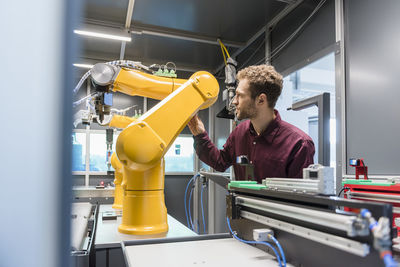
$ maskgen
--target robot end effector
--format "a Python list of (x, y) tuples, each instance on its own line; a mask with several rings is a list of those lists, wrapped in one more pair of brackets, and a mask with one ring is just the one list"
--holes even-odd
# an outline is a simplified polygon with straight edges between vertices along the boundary
[(111, 91), (113, 86), (113, 82), (119, 72), (118, 67), (103, 63), (99, 63), (94, 66), (87, 74), (91, 77), (91, 85), (95, 92), (73, 103), (75, 107), (76, 106), (86, 101), (88, 109), (80, 110), (74, 115), (74, 124), (75, 128), (79, 123), (86, 125), (90, 125), (93, 121), (97, 121), (101, 125), (107, 125), (109, 121), (105, 123), (105, 116), (111, 114), (111, 109), (113, 100)]
[(105, 115), (110, 115), (112, 104), (112, 95), (111, 91), (113, 87), (113, 83), (118, 75), (119, 71), (118, 67), (109, 64), (99, 63), (94, 66), (91, 70), (91, 78), (92, 85), (95, 89), (96, 95), (94, 98), (94, 105), (95, 113), (98, 115), (99, 123), (103, 123)]

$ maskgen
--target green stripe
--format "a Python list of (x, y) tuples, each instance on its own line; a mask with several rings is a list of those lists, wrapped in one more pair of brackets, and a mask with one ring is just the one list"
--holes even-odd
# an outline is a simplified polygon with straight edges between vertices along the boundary
[(342, 186), (346, 184), (363, 185), (380, 186), (388, 186), (395, 185), (395, 182), (375, 182), (372, 180), (363, 180), (351, 179), (347, 179), (342, 181)]

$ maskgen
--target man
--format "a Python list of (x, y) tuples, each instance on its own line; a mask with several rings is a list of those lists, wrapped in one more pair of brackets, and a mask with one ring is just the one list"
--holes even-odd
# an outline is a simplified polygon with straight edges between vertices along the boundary
[(245, 180), (246, 167), (236, 163), (236, 157), (246, 155), (250, 163), (254, 165), (254, 179), (260, 183), (262, 179), (269, 177), (277, 177), (302, 178), (302, 169), (313, 163), (313, 157), (315, 152), (314, 143), (308, 135), (293, 125), (281, 120), (279, 113), (274, 107), (281, 93), (283, 81), (281, 75), (275, 71), (274, 67), (267, 65), (249, 66), (238, 72), (237, 78), (239, 82), (236, 90), (236, 94), (233, 103), (236, 107), (236, 115), (239, 120), (248, 119), (240, 124), (232, 131), (221, 151), (210, 140), (203, 124), (196, 114), (187, 125), (194, 136), (194, 145), (199, 158), (217, 171), (224, 171), (233, 164), (236, 180)]

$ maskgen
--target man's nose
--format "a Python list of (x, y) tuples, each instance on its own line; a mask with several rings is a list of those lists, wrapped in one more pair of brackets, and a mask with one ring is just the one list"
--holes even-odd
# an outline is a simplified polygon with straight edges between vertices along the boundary
[(236, 94), (233, 99), (232, 104), (237, 105), (238, 104)]

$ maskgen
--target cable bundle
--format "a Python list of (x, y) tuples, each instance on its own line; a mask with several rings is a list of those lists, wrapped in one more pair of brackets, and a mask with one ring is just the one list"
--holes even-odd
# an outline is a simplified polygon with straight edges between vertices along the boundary
[[(276, 245), (278, 248), (280, 252), (280, 255), (279, 255), (277, 251), (272, 245), (267, 242), (259, 241), (250, 241), (239, 238), (236, 234), (232, 229), (231, 227), (229, 218), (227, 216), (227, 224), (230, 232), (235, 239), (244, 243), (251, 244), (262, 244), (267, 246), (272, 249), (273, 253), (274, 252), (277, 259), (280, 267), (286, 267), (286, 259), (282, 248), (278, 241), (271, 235), (268, 236)], [(281, 262), (281, 257), (282, 257), (282, 261)]]
[[(197, 180), (200, 176), (200, 174), (195, 174), (189, 181), (186, 187), (184, 198), (184, 203), (185, 213), (187, 221), (188, 226), (191, 230), (196, 232), (195, 227), (196, 225), (194, 225), (191, 214), (191, 201), (195, 185)], [(206, 233), (205, 218), (204, 213), (203, 198), (203, 194), (204, 188), (207, 186), (203, 185), (202, 186), (200, 199), (201, 197), (201, 209), (203, 225), (203, 233)], [(191, 189), (189, 195), (189, 200), (188, 197), (188, 191), (190, 184), (192, 184)], [(198, 232), (200, 232), (198, 223), (197, 222), (197, 228)]]

